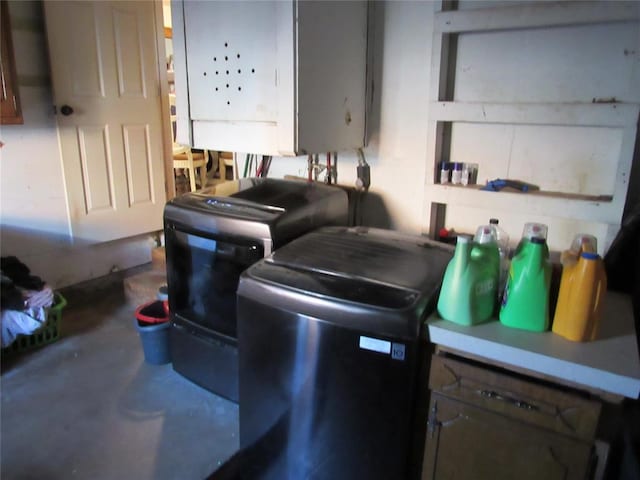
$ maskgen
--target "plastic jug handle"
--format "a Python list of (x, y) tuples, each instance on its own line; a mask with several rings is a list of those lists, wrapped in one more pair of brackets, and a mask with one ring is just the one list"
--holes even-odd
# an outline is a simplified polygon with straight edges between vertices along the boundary
[[(602, 309), (602, 297), (606, 289), (606, 275), (604, 271), (604, 268), (601, 264), (601, 275), (597, 283), (597, 287), (595, 297), (595, 302), (596, 308), (594, 314)], [(597, 323), (593, 323), (590, 328), (590, 332), (589, 339), (593, 341), (597, 336), (599, 328), (598, 327), (597, 320), (594, 321)]]
[(598, 280), (596, 295), (595, 297), (596, 305), (600, 305), (601, 299), (601, 297), (606, 289), (606, 279), (604, 271), (603, 272), (604, 268), (601, 264), (601, 274), (599, 279)]

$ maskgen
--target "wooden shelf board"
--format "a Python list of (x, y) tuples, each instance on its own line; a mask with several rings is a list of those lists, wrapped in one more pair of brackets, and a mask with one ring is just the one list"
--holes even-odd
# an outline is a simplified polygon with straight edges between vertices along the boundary
[(630, 21), (640, 20), (640, 4), (636, 2), (603, 2), (599, 4), (591, 2), (576, 1), (574, 2), (543, 2), (511, 6), (455, 11), (443, 11), (435, 13), (434, 27), (437, 32), (448, 33), (457, 33), (508, 30), (512, 29), (543, 28)]
[(430, 115), (432, 120), (444, 122), (457, 122), (511, 124), (519, 124), (573, 126), (588, 126), (618, 128), (628, 127), (637, 123), (640, 110), (639, 104), (605, 103), (586, 103), (529, 104), (525, 103), (517, 104), (503, 104), (487, 102), (444, 102), (440, 101), (430, 103)]
[(615, 217), (618, 206), (611, 195), (587, 195), (548, 191), (516, 192), (507, 189), (497, 192), (480, 190), (483, 185), (459, 186), (455, 185), (427, 184), (426, 189), (426, 198), (428, 202), (480, 208), (494, 209), (498, 210), (507, 206), (514, 211), (522, 211), (531, 214), (547, 215), (594, 222), (611, 223)]
[(521, 192), (511, 188), (505, 188), (497, 192), (482, 189), (485, 185), (477, 184), (463, 186), (465, 185), (443, 184), (434, 184), (441, 187), (448, 187), (456, 189), (461, 189), (492, 193), (512, 193), (522, 195), (538, 196), (570, 200), (588, 201), (595, 202), (610, 202), (614, 199), (612, 195), (593, 195), (551, 191), (543, 190), (533, 190), (526, 192)]

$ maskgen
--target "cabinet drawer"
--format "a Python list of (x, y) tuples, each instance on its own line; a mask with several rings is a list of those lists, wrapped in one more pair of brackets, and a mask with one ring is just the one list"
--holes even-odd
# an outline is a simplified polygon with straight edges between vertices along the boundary
[(441, 394), (530, 424), (589, 441), (594, 438), (600, 412), (600, 403), (582, 397), (578, 395), (515, 377), (505, 373), (497, 372), (458, 360), (437, 355), (432, 358), (429, 382), (430, 389)]

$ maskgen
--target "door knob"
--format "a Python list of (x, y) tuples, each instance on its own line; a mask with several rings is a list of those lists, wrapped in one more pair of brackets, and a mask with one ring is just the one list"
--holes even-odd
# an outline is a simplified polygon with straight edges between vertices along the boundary
[(63, 105), (60, 109), (61, 114), (65, 116), (69, 116), (69, 115), (73, 114), (74, 111), (72, 107), (68, 105)]

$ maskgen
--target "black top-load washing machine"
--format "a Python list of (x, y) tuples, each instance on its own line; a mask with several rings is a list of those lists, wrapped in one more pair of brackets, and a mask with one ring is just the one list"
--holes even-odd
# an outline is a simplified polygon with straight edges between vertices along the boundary
[(236, 314), (236, 291), (240, 275), (246, 268), (296, 237), (324, 225), (345, 225), (348, 217), (348, 202), (346, 193), (339, 188), (299, 181), (259, 178), (247, 178), (219, 184), (211, 188), (177, 197), (167, 203), (164, 212), (164, 224), (171, 331), (171, 351), (173, 367), (176, 371), (208, 390), (234, 401), (238, 401), (238, 370)]
[(319, 229), (292, 242), (242, 273), (238, 290), (238, 336), (240, 344), (240, 478), (272, 480), (289, 479), (413, 479), (418, 475), (427, 418), (427, 342), (424, 330), (425, 317), (434, 310), (443, 273), (453, 253), (452, 248), (426, 239), (377, 229), (336, 227)]

